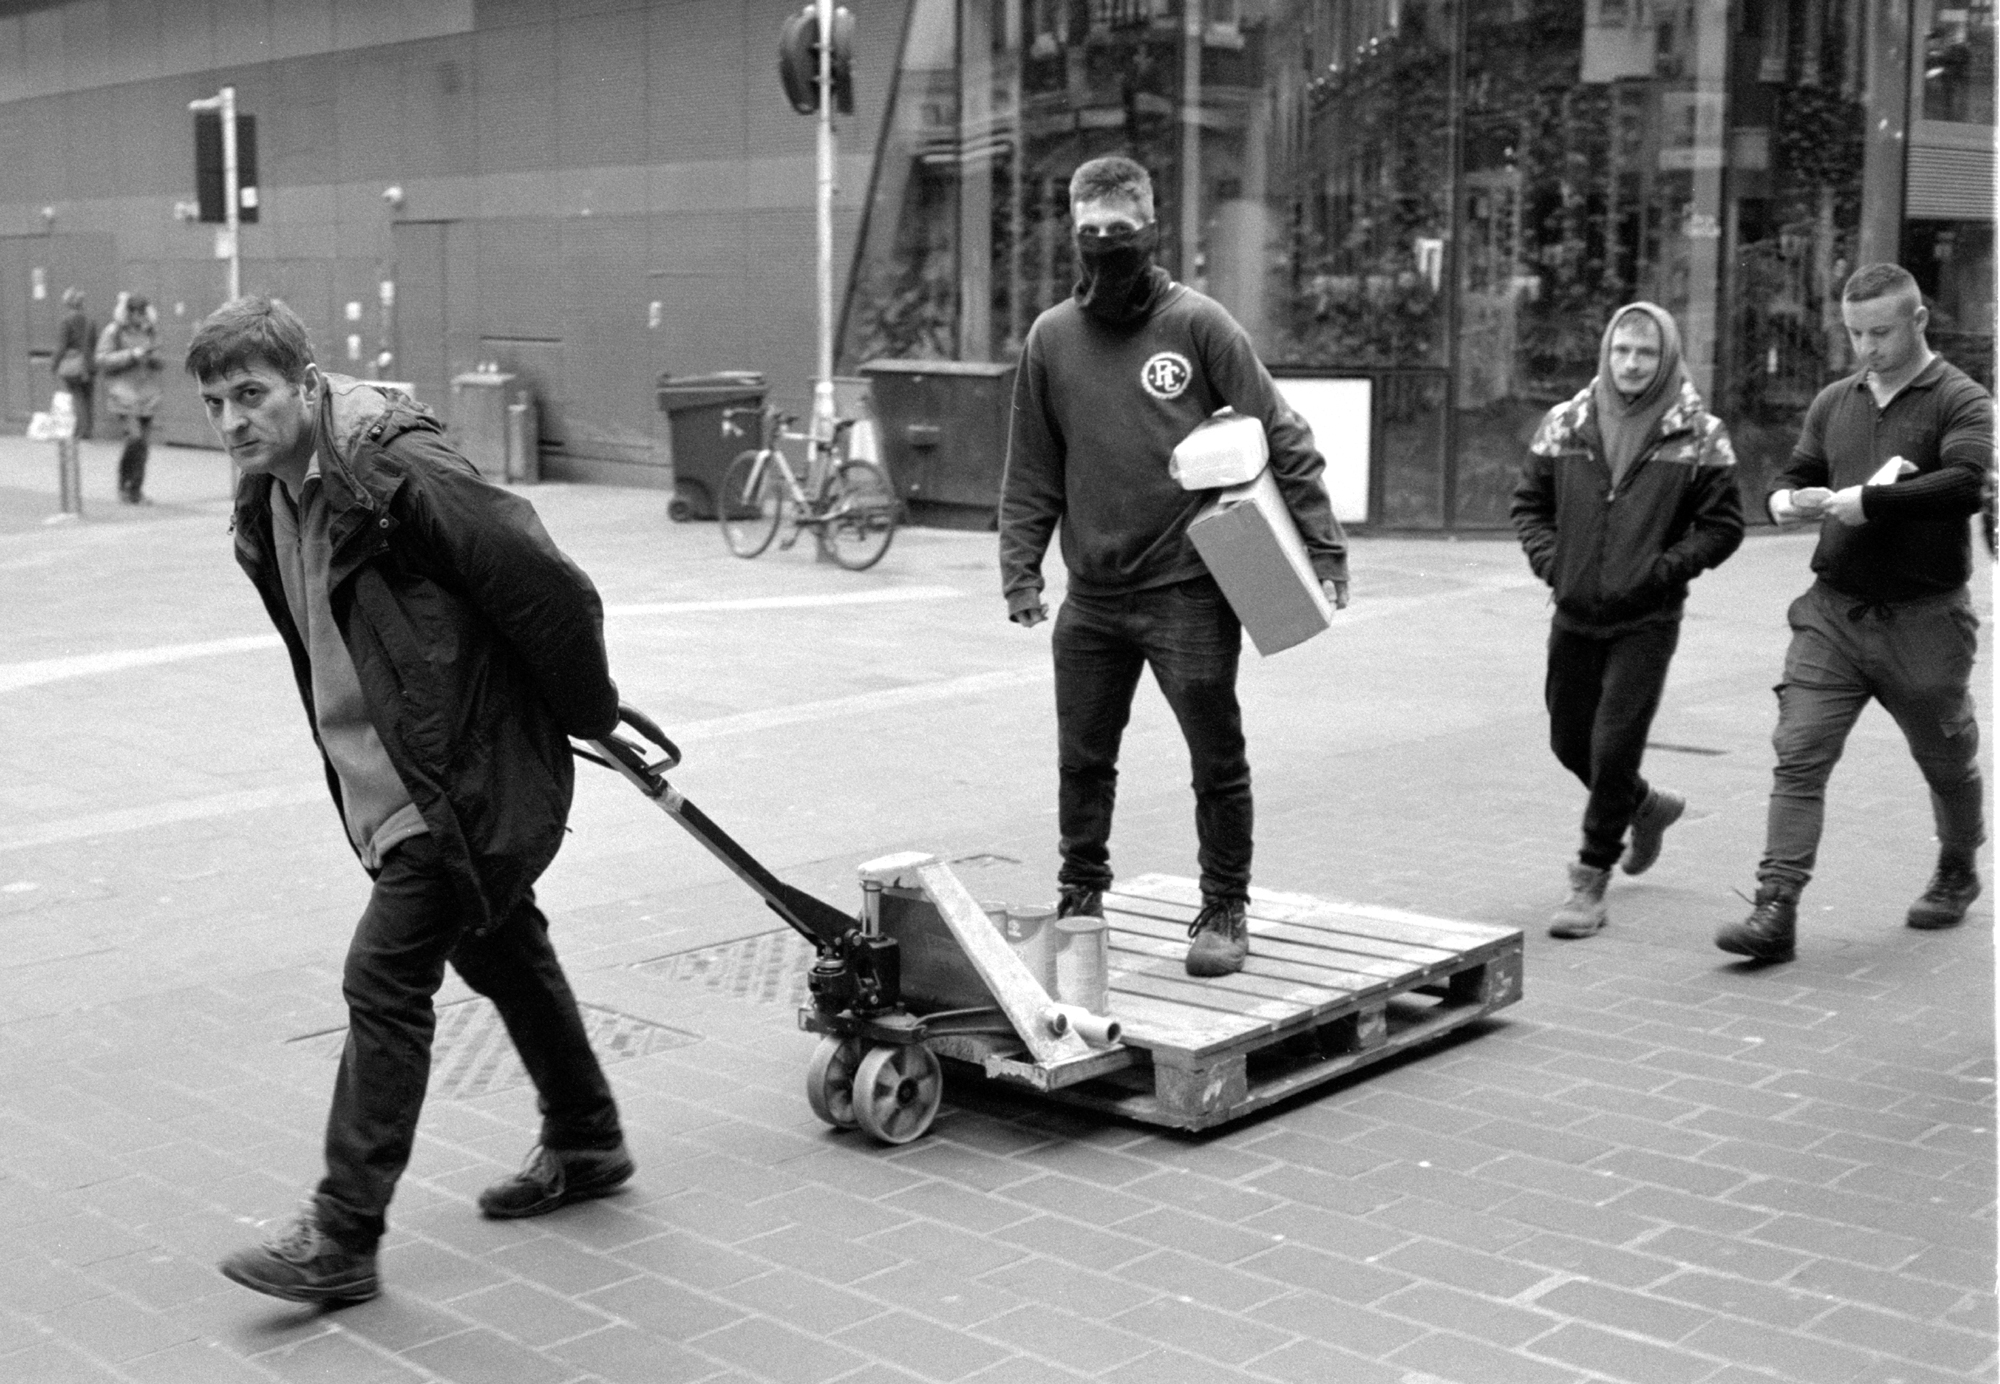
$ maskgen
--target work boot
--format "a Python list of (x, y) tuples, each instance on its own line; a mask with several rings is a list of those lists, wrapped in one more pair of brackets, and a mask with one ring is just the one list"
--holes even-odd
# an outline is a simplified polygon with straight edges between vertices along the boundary
[(320, 1229), (316, 1204), (309, 1201), (301, 1208), (296, 1218), (259, 1247), (239, 1251), (223, 1259), (218, 1266), (224, 1277), (253, 1290), (288, 1301), (326, 1306), (337, 1306), (368, 1301), (380, 1293), (375, 1252), (357, 1252), (344, 1248)]
[(1715, 940), (1720, 949), (1761, 961), (1775, 962), (1792, 960), (1795, 954), (1797, 905), (1799, 894), (1797, 886), (1774, 880), (1760, 881), (1752, 912), (1741, 922), (1725, 924), (1718, 929)]
[(1102, 891), (1074, 886), (1061, 886), (1056, 915), (1058, 919), (1076, 916), (1103, 916)]
[(1630, 841), (1620, 866), (1625, 874), (1635, 876), (1643, 873), (1655, 863), (1660, 853), (1665, 831), (1681, 818), (1686, 808), (1685, 797), (1670, 790), (1652, 788), (1632, 819)]
[(1941, 857), (1935, 872), (1924, 893), (1909, 909), (1906, 920), (1908, 927), (1924, 930), (1935, 930), (1957, 926), (1962, 922), (1971, 904), (1981, 893), (1981, 882), (1970, 859)]
[(1610, 867), (1594, 867), (1579, 861), (1568, 866), (1571, 895), (1552, 917), (1549, 929), (1550, 936), (1561, 938), (1581, 938), (1594, 935), (1608, 923), (1608, 908), (1604, 897), (1610, 878)]
[(554, 1150), (538, 1144), (530, 1153), (521, 1172), (482, 1191), (477, 1201), (482, 1214), (491, 1219), (517, 1219), (543, 1215), (578, 1201), (606, 1196), (618, 1190), (635, 1174), (635, 1165), (623, 1144), (608, 1150)]
[(1191, 943), (1185, 961), (1185, 970), (1190, 976), (1208, 978), (1229, 975), (1241, 970), (1249, 953), (1246, 907), (1244, 899), (1208, 899), (1189, 928)]

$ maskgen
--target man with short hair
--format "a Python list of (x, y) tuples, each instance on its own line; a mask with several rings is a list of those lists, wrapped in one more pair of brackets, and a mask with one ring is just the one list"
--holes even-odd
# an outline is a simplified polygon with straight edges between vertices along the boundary
[(1822, 527), (1811, 565), (1817, 580), (1788, 610), (1792, 636), (1778, 690), (1777, 760), (1754, 908), (1745, 919), (1719, 927), (1715, 942), (1726, 951), (1771, 963), (1795, 956), (1797, 903), (1813, 869), (1822, 831), (1825, 787), (1850, 730), (1871, 698), (1896, 720), (1928, 785), (1940, 851), (1933, 877), (1905, 917), (1913, 929), (1957, 926), (1981, 890), (1974, 857), (1985, 836), (1977, 725), (1970, 685), (1978, 623), (1967, 592), (1972, 560), (1968, 520), (1979, 512), (1993, 472), (1993, 404), (1990, 395), (1926, 345), (1928, 314), (1913, 276), (1897, 265), (1864, 265), (1844, 285), (1841, 311), (1857, 366), (1854, 374), (1823, 389), (1811, 404), (1787, 468), (1776, 477), (1766, 504), (1777, 523), (1818, 520)]
[(1578, 857), (1569, 867), (1570, 896), (1550, 921), (1550, 934), (1573, 939), (1593, 935), (1608, 923), (1607, 889), (1613, 864), (1636, 876), (1656, 862), (1665, 832), (1686, 810), (1682, 795), (1650, 784), (1640, 775), (1644, 749), (1677, 644), (1690, 580), (1727, 559), (1741, 543), (1744, 527), (1729, 436), (1685, 374), (1677, 323), (1662, 307), (1639, 301), (1614, 312), (1601, 341), (1598, 374), (1576, 397), (1549, 410), (1532, 441), (1510, 512), (1533, 572), (1554, 589), (1545, 688), (1552, 751), (1588, 790)]
[(228, 1256), (220, 1268), (233, 1281), (282, 1299), (331, 1306), (377, 1295), (376, 1250), (393, 1190), (410, 1157), (429, 1070), (436, 993), (448, 962), (497, 1008), (539, 1096), (542, 1135), (523, 1172), (482, 1192), (478, 1205), (489, 1218), (527, 1217), (615, 1190), (634, 1173), (616, 1109), (531, 888), (563, 838), (575, 773), (568, 738), (600, 739), (619, 723), (618, 693), (608, 673), (599, 597), (588, 578), (557, 549), (527, 501), (487, 482), (445, 440), (432, 414), (399, 393), (319, 371), (302, 322), (279, 300), (240, 297), (198, 327), (186, 356), (211, 422), (241, 475), (234, 513), (235, 551), (284, 641), (335, 804), (373, 888), (347, 954), (342, 982), (350, 1019), (325, 1136), (326, 1174), (294, 1222), (262, 1246)]
[(1182, 489), (1168, 471), (1172, 449), (1224, 405), (1264, 425), (1272, 470), (1330, 604), (1347, 605), (1346, 544), (1320, 476), (1324, 464), (1305, 423), (1283, 402), (1242, 327), (1215, 301), (1173, 280), (1152, 261), (1158, 238), (1151, 177), (1129, 158), (1092, 159), (1075, 170), (1069, 189), (1079, 276), (1073, 296), (1038, 316), (1028, 335), (1018, 372), (1001, 510), (1001, 570), (1010, 619), (1026, 628), (1046, 619), (1041, 562), (1058, 525), (1069, 586), (1052, 634), (1059, 748), (1060, 917), (1102, 915), (1102, 893), (1113, 883), (1108, 854), (1119, 748), (1141, 672), (1150, 666), (1189, 746), (1195, 798), (1202, 904), (1190, 928), (1187, 973), (1210, 978), (1240, 971), (1248, 954), (1247, 904), (1252, 850), (1252, 795), (1236, 682), (1241, 624), (1187, 536), (1188, 525), (1212, 495)]

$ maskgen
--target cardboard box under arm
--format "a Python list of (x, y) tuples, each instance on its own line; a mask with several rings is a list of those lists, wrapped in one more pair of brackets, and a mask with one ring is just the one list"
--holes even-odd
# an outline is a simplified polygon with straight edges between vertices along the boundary
[(1252, 481), (1221, 491), (1191, 522), (1188, 535), (1263, 657), (1303, 642), (1329, 627), (1333, 611), (1312, 568), (1302, 540), (1269, 468)]

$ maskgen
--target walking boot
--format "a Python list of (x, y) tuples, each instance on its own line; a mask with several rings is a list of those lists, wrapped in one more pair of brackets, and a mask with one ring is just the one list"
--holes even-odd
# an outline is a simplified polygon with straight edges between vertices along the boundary
[(1621, 864), (1624, 873), (1634, 876), (1644, 873), (1656, 862), (1660, 853), (1665, 831), (1681, 818), (1687, 806), (1683, 796), (1670, 790), (1652, 788), (1634, 816), (1631, 826), (1631, 838)]
[(1935, 930), (1957, 926), (1962, 922), (1971, 904), (1981, 894), (1982, 886), (1971, 858), (1941, 856), (1935, 872), (1924, 893), (1909, 909), (1906, 920), (1908, 927), (1924, 930)]
[(1189, 930), (1191, 944), (1185, 959), (1185, 969), (1188, 975), (1201, 978), (1225, 976), (1241, 970), (1249, 953), (1246, 908), (1244, 899), (1207, 899)]
[(1608, 907), (1604, 898), (1610, 877), (1610, 867), (1593, 867), (1578, 861), (1568, 866), (1571, 895), (1552, 917), (1549, 929), (1550, 935), (1560, 938), (1581, 938), (1594, 935), (1608, 923)]
[(577, 1201), (608, 1196), (623, 1186), (635, 1174), (635, 1165), (623, 1143), (609, 1150), (555, 1150), (539, 1144), (532, 1150), (521, 1172), (485, 1189), (478, 1198), (479, 1210), (489, 1219), (518, 1219), (543, 1215)]
[(236, 1252), (222, 1260), (218, 1268), (224, 1276), (248, 1288), (283, 1300), (326, 1306), (338, 1306), (370, 1300), (380, 1294), (375, 1252), (357, 1252), (341, 1246), (319, 1227), (317, 1206), (309, 1200), (294, 1220), (260, 1246)]
[(1798, 888), (1786, 882), (1767, 880), (1760, 883), (1752, 911), (1742, 922), (1724, 924), (1718, 929), (1715, 940), (1720, 949), (1761, 961), (1775, 962), (1792, 960), (1795, 954)]

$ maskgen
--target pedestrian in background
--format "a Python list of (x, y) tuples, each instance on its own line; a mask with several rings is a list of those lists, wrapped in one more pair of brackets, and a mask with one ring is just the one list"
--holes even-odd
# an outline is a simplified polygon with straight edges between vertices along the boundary
[(74, 437), (88, 440), (92, 431), (96, 348), (97, 334), (84, 309), (85, 293), (73, 286), (65, 290), (63, 297), (65, 312), (60, 324), (52, 365), (58, 388), (70, 394), (76, 421)]
[(1981, 890), (1974, 857), (1985, 838), (1978, 732), (1970, 683), (1979, 625), (1967, 592), (1972, 560), (1968, 520), (1981, 513), (1994, 478), (1993, 398), (1927, 346), (1928, 313), (1913, 275), (1887, 263), (1862, 266), (1844, 284), (1841, 313), (1858, 368), (1814, 398), (1787, 466), (1775, 479), (1766, 504), (1777, 523), (1820, 522), (1811, 587), (1788, 607), (1792, 636), (1778, 690), (1777, 759), (1753, 911), (1716, 933), (1721, 949), (1763, 961), (1786, 961), (1795, 954), (1797, 902), (1814, 869), (1823, 824), (1825, 788), (1852, 726), (1872, 698), (1895, 718), (1928, 785), (1940, 852), (1931, 880), (1905, 916), (1909, 927), (1932, 930), (1958, 925)]
[(483, 1191), (478, 1205), (489, 1218), (524, 1218), (614, 1191), (634, 1174), (615, 1103), (534, 899), (533, 885), (561, 844), (574, 784), (568, 737), (602, 738), (619, 724), (618, 694), (608, 672), (599, 596), (588, 578), (555, 546), (527, 500), (486, 482), (445, 440), (434, 416), (402, 395), (318, 371), (302, 322), (279, 301), (248, 297), (226, 304), (198, 327), (185, 358), (212, 423), (241, 475), (234, 514), (235, 552), (285, 642), (335, 804), (373, 888), (345, 960), (343, 988), (350, 1019), (325, 1135), (326, 1174), (293, 1223), (264, 1245), (228, 1256), (220, 1270), (235, 1282), (282, 1299), (331, 1305), (368, 1299), (379, 1291), (375, 1257), (393, 1191), (410, 1157), (429, 1072), (436, 995), (447, 963), (495, 1005), (538, 1093), (542, 1133), (522, 1172)]
[(157, 317), (145, 296), (121, 292), (112, 319), (103, 330), (96, 347), (95, 366), (105, 379), (106, 407), (119, 421), (124, 439), (118, 469), (120, 500), (131, 505), (152, 503), (143, 493), (152, 423), (161, 397), (161, 370), (157, 347)]
[(1598, 374), (1576, 397), (1549, 410), (1534, 437), (1510, 513), (1531, 567), (1553, 589), (1554, 606), (1544, 691), (1552, 750), (1588, 790), (1578, 857), (1569, 867), (1570, 896), (1550, 921), (1552, 936), (1588, 937), (1607, 925), (1610, 869), (1622, 859), (1626, 874), (1643, 874), (1659, 857), (1665, 832), (1686, 810), (1681, 794), (1650, 784), (1641, 773), (1647, 735), (1661, 701), (1691, 579), (1726, 560), (1742, 541), (1744, 526), (1730, 441), (1723, 423), (1708, 411), (1684, 369), (1678, 327), (1669, 312), (1639, 301), (1614, 312), (1601, 340)]
[(1130, 159), (1110, 156), (1080, 165), (1069, 186), (1080, 278), (1072, 297), (1041, 314), (1030, 329), (1017, 377), (1000, 518), (1001, 578), (1011, 620), (1027, 628), (1046, 619), (1041, 562), (1058, 524), (1069, 587), (1052, 632), (1059, 759), (1060, 916), (1102, 916), (1102, 893), (1113, 881), (1108, 855), (1119, 750), (1141, 671), (1150, 666), (1188, 745), (1192, 767), (1202, 899), (1184, 965), (1191, 976), (1218, 976), (1240, 971), (1249, 949), (1247, 918), (1254, 805), (1236, 683), (1241, 624), (1186, 533), (1210, 495), (1182, 489), (1169, 473), (1170, 452), (1195, 428), (1225, 404), (1264, 425), (1271, 466), (1330, 603), (1347, 604), (1346, 547), (1320, 475), (1324, 464), (1303, 421), (1284, 404), (1244, 330), (1213, 300), (1173, 280), (1152, 261), (1158, 238), (1150, 176)]

